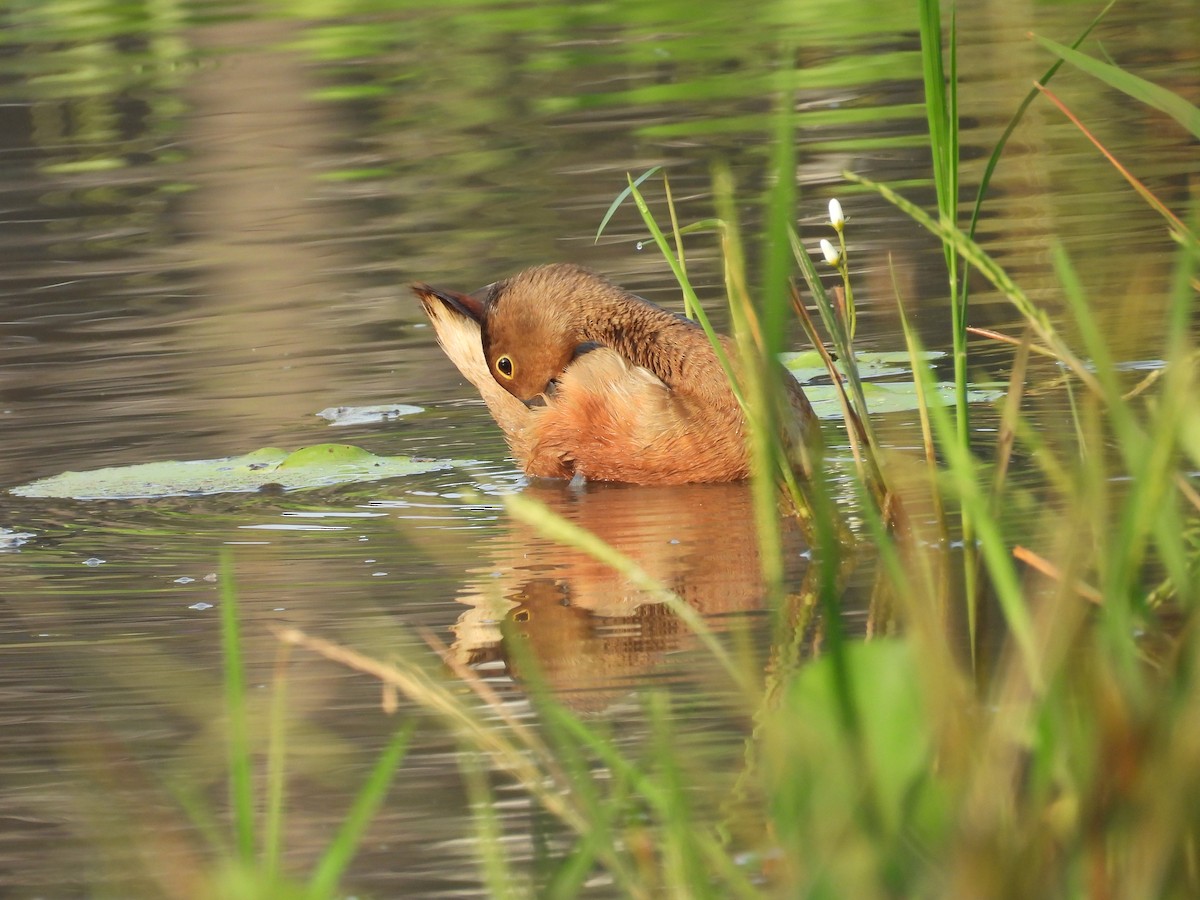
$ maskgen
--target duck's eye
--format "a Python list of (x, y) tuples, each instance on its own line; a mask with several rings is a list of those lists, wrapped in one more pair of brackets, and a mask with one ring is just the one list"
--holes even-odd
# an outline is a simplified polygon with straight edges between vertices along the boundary
[(496, 361), (495, 366), (498, 372), (505, 378), (511, 380), (514, 376), (514, 365), (512, 360), (508, 355), (498, 357)]

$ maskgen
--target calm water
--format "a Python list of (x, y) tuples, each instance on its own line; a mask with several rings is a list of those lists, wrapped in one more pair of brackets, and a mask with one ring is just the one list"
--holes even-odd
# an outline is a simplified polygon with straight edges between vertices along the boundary
[[(416, 279), (468, 290), (534, 263), (566, 259), (593, 267), (649, 298), (674, 306), (670, 275), (627, 208), (594, 243), (597, 224), (629, 173), (665, 165), (686, 222), (710, 215), (710, 163), (727, 160), (738, 179), (746, 232), (753, 236), (768, 158), (774, 90), (785, 76), (795, 91), (803, 235), (815, 247), (828, 196), (839, 195), (850, 218), (863, 348), (900, 349), (888, 255), (929, 347), (946, 348), (949, 327), (940, 249), (881, 200), (843, 185), (842, 169), (898, 184), (917, 202), (931, 203), (914, 11), (901, 4), (636, 2), (432, 4), (350, 0), (316, 16), (313, 3), (119, 3), (100, 0), (6, 0), (0, 10), (0, 487), (70, 470), (341, 441), (387, 454), (466, 458), (478, 464), (392, 482), (307, 493), (120, 502), (29, 501), (0, 493), (0, 525), (33, 536), (0, 556), (0, 895), (22, 897), (186, 895), (206, 850), (167, 786), (195, 791), (219, 808), (224, 774), (215, 574), (219, 549), (233, 544), (252, 685), (266, 685), (279, 650), (268, 626), (294, 625), (381, 657), (433, 658), (421, 632), (431, 632), (521, 706), (520, 673), (509, 670), (496, 622), (508, 616), (527, 636), (551, 682), (575, 708), (612, 719), (615, 733), (637, 740), (639, 687), (670, 684), (692, 709), (688, 728), (737, 743), (717, 677), (677, 620), (586, 559), (547, 544), (504, 518), (500, 495), (525, 489), (636, 557), (715, 621), (760, 620), (756, 549), (743, 485), (664, 490), (524, 484), (476, 395), (441, 354), (405, 286)], [(1146, 294), (1136, 317), (1119, 301), (1098, 311), (1126, 361), (1152, 355), (1169, 245), (1160, 222), (1058, 112), (1036, 103), (1000, 169), (980, 235), (1033, 296), (1056, 311), (1048, 240), (1061, 238), (1099, 300)], [(291, 660), (293, 751), (288, 860), (304, 871), (329, 835), (394, 723), (380, 714), (377, 685), (300, 653)], [(424, 728), (347, 882), (376, 897), (479, 894), (453, 741)], [(966, 3), (960, 11), (966, 185), (1048, 57), (1024, 38), (1029, 29), (1068, 42), (1095, 12), (1094, 4)], [(1057, 89), (1124, 162), (1177, 210), (1198, 170), (1196, 149), (1167, 118), (1065, 71)], [(1107, 53), (1142, 76), (1200, 99), (1200, 21), (1193, 0), (1117, 8), (1099, 32)], [(426, 412), (393, 423), (335, 428), (314, 414), (325, 407), (415, 403)], [(519, 855), (540, 825), (530, 805), (498, 781), (505, 827)], [(690, 244), (690, 270), (716, 308), (722, 280), (714, 243), (700, 236)], [(1012, 309), (981, 290), (971, 322), (1015, 333)], [(917, 443), (911, 416), (880, 423), (892, 447)], [(1003, 372), (1007, 354), (985, 345), (976, 357), (983, 377)], [(1030, 401), (1049, 429), (1062, 418), (1061, 395)], [(846, 596), (854, 627), (867, 627), (859, 588)]]

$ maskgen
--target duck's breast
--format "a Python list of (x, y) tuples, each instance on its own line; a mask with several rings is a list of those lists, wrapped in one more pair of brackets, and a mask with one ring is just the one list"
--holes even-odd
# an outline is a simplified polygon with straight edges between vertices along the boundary
[(577, 473), (589, 479), (649, 484), (740, 480), (749, 474), (742, 416), (730, 394), (707, 398), (679, 395), (645, 367), (634, 365), (612, 349), (598, 348), (576, 359), (561, 376), (556, 390), (536, 416), (524, 447), (513, 446), (531, 475), (565, 478)]

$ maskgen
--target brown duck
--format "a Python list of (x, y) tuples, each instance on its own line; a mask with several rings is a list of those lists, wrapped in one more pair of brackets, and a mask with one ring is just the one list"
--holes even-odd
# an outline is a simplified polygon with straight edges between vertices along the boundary
[[(631, 294), (590, 271), (566, 263), (534, 267), (468, 295), (417, 284), (412, 287), (429, 316), (443, 350), (480, 393), (523, 470), (530, 476), (658, 484), (735, 481), (749, 476), (749, 463), (744, 416), (708, 339), (697, 324)], [(786, 429), (797, 440), (810, 440), (818, 434), (813, 411), (798, 384), (789, 378), (790, 402), (797, 421)], [(731, 340), (722, 337), (731, 360), (737, 358)]]

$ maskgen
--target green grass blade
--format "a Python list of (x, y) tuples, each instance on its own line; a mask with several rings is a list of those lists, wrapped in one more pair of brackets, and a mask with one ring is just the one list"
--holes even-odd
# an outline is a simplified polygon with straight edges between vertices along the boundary
[(939, 238), (953, 243), (961, 256), (966, 260), (1009, 300), (1026, 319), (1037, 334), (1058, 359), (1071, 368), (1081, 381), (1098, 394), (1104, 393), (1094, 374), (1070, 349), (1059, 335), (1046, 312), (1034, 304), (1001, 266), (976, 243), (952, 224), (935, 220), (918, 207), (886, 186), (847, 172), (846, 177), (877, 192)]
[(247, 864), (253, 861), (255, 846), (254, 821), (254, 800), (251, 773), (251, 757), (247, 727), (245, 678), (242, 659), (237, 599), (231, 554), (228, 549), (222, 549), (220, 557), (220, 612), (224, 667), (225, 703), (228, 720), (228, 758), (230, 782), (230, 799), (233, 809), (235, 840), (239, 860)]
[(772, 391), (770, 381), (775, 372), (769, 364), (778, 356), (767, 349), (770, 342), (764, 331), (763, 319), (749, 297), (739, 225), (736, 214), (731, 173), (723, 166), (714, 170), (714, 192), (718, 214), (726, 224), (723, 251), (729, 307), (741, 360), (742, 386), (747, 401), (746, 419), (751, 457), (753, 507), (760, 551), (760, 567), (766, 588), (769, 608), (778, 610), (782, 596), (785, 567), (783, 560), (776, 478), (776, 473), (784, 462), (780, 442), (776, 401), (781, 391)]
[(689, 897), (704, 896), (707, 879), (695, 839), (697, 831), (693, 816), (693, 806), (682, 769), (675, 738), (669, 698), (664, 692), (654, 692), (647, 699), (651, 738), (650, 752), (655, 777), (666, 797), (665, 813), (658, 836), (659, 850), (663, 860), (663, 878), (676, 894)]
[(1052, 248), (1052, 257), (1063, 292), (1074, 314), (1076, 325), (1085, 350), (1091, 360), (1102, 395), (1108, 408), (1117, 441), (1128, 466), (1135, 467), (1144, 450), (1144, 440), (1127, 404), (1122, 400), (1122, 391), (1114, 361), (1099, 324), (1085, 295), (1082, 283), (1061, 242), (1055, 241)]
[[(563, 714), (561, 725), (580, 745), (591, 751), (602, 765), (610, 770), (614, 779), (618, 779), (643, 800), (653, 815), (664, 822), (674, 814), (671, 808), (673, 794), (665, 788), (662, 780), (647, 773), (642, 765), (635, 764), (621, 754), (613, 741), (603, 739), (594, 729), (589, 728), (574, 715)], [(702, 830), (695, 835), (696, 845), (713, 872), (723, 879), (719, 896), (759, 900), (763, 895), (750, 881), (747, 873), (738, 866), (713, 834)]]
[[(967, 232), (968, 236), (974, 238), (986, 193), (1003, 152), (1009, 140), (1028, 109), (1040, 92), (1035, 85), (1027, 94), (1011, 118), (992, 151), (985, 166), (976, 195)], [(1094, 29), (1112, 8), (1118, 0), (1110, 0), (1107, 4), (1070, 46), (1076, 49)], [(1037, 80), (1036, 85), (1046, 86), (1065, 62), (1060, 58)], [(967, 279), (964, 278), (962, 289), (965, 295), (968, 289)]]
[(475, 824), (475, 838), (474, 845), (482, 863), (483, 879), (489, 897), (501, 900), (523, 896), (523, 892), (518, 891), (505, 852), (502, 832), (496, 811), (493, 794), (484, 765), (485, 754), (461, 746), (457, 754), (459, 767), (466, 787), (472, 817)]
[[(946, 74), (946, 137), (948, 144), (945, 151), (947, 158), (945, 165), (949, 175), (945, 198), (940, 201), (944, 215), (952, 222), (958, 222), (960, 144), (959, 125), (957, 31), (957, 6), (952, 6), (949, 33), (947, 43), (949, 63)], [(953, 286), (957, 273), (957, 265), (955, 261), (951, 271)]]
[(789, 280), (792, 270), (791, 253), (786, 235), (794, 217), (797, 200), (795, 169), (795, 145), (792, 92), (782, 81), (775, 120), (775, 131), (771, 168), (773, 181), (767, 196), (768, 217), (764, 248), (765, 278), (760, 294), (760, 304), (762, 311), (763, 351), (767, 359), (775, 359), (783, 350), (790, 304), (789, 297)]
[(278, 873), (282, 852), (283, 817), (285, 802), (285, 768), (287, 737), (287, 710), (288, 706), (287, 671), (290, 649), (289, 645), (280, 645), (277, 657), (270, 704), (266, 786), (267, 792), (262, 856), (269, 880)]
[(877, 452), (878, 448), (867, 406), (860, 373), (854, 361), (853, 348), (832, 301), (824, 287), (811, 256), (803, 246), (795, 229), (789, 228), (788, 239), (792, 249), (792, 254), (810, 291), (822, 322), (831, 339), (842, 365), (843, 372), (850, 387), (849, 393), (853, 401), (853, 405), (871, 450)]
[(663, 173), (663, 184), (676, 250), (676, 254), (681, 271), (686, 275), (686, 256), (682, 239), (682, 235), (668, 177)]
[[(573, 852), (562, 863), (549, 881), (537, 891), (539, 897), (576, 897), (584, 879), (591, 873), (593, 862), (609, 850), (620, 846), (621, 842), (617, 832), (619, 821), (630, 812), (621, 798), (606, 790), (606, 785), (594, 777), (592, 762), (570, 727), (574, 717), (560, 702), (548, 682), (536, 654), (531, 648), (528, 638), (507, 619), (503, 624), (504, 644), (514, 669), (521, 672), (526, 692), (536, 713), (539, 729), (559, 770), (556, 782), (568, 787), (571, 798), (587, 828), (578, 835), (579, 839)], [(634, 893), (637, 881), (634, 867), (626, 865), (623, 854), (609, 853), (604, 861), (616, 885), (624, 895)], [(582, 726), (595, 735), (600, 743), (611, 738), (600, 733), (598, 726)], [(619, 782), (619, 772), (610, 770)]]
[(701, 326), (714, 350), (734, 394), (744, 411), (745, 400), (738, 380), (735, 376), (731, 363), (718, 336), (712, 326), (686, 274), (670, 247), (665, 236), (655, 220), (643, 196), (638, 189), (636, 184), (631, 178), (629, 189), (637, 207), (655, 242), (671, 269), (684, 294), (685, 304), (695, 315), (697, 323)]
[[(1009, 550), (1001, 534), (999, 521), (988, 514), (989, 498), (982, 486), (982, 473), (970, 450), (959, 443), (954, 425), (943, 406), (934, 404), (928, 407), (932, 426), (953, 479), (953, 485), (964, 513), (970, 515), (975, 524), (980, 553), (990, 574), (998, 602), (1004, 615), (1030, 685), (1039, 692), (1044, 688), (1044, 677), (1030, 612), (1025, 603), (1024, 593)], [(925, 381), (924, 390), (929, 394), (934, 390), (933, 375), (925, 365), (914, 368), (914, 376)], [(911, 355), (918, 360), (924, 358), (924, 349), (915, 333), (907, 334)]]
[(630, 197), (634, 190), (652, 175), (661, 170), (662, 166), (654, 166), (641, 175), (617, 195), (602, 218), (595, 236), (594, 243), (598, 241), (608, 223), (625, 200)]
[(349, 864), (367, 827), (385, 798), (394, 775), (405, 755), (417, 724), (413, 720), (396, 732), (377, 761), (346, 816), (336, 836), (320, 859), (308, 886), (311, 895), (319, 898), (332, 896), (345, 870)]
[(940, 203), (949, 188), (950, 175), (947, 166), (950, 141), (947, 131), (947, 117), (948, 103), (946, 89), (946, 76), (942, 46), (941, 9), (938, 0), (920, 0), (919, 9), (923, 77), (926, 101), (926, 111), (933, 161), (935, 184)]
[(1133, 98), (1165, 113), (1173, 118), (1196, 138), (1200, 140), (1200, 110), (1182, 97), (1160, 86), (1132, 74), (1116, 66), (1095, 59), (1085, 54), (1035, 34), (1034, 39), (1042, 46), (1065, 61)]

